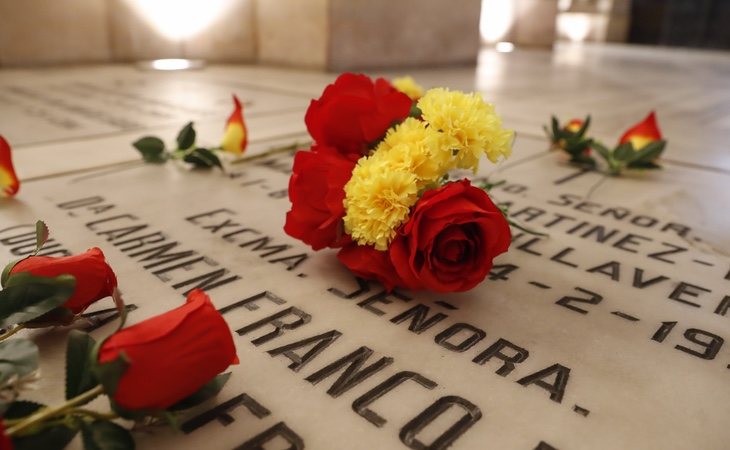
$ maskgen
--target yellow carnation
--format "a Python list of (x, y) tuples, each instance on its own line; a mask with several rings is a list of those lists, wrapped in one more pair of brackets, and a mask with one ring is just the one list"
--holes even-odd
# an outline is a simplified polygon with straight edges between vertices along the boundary
[(410, 76), (406, 76), (392, 80), (392, 85), (399, 91), (407, 95), (413, 100), (417, 100), (423, 96), (423, 88)]
[(344, 220), (345, 230), (359, 245), (373, 245), (378, 250), (385, 251), (396, 233), (396, 229), (408, 219), (411, 206), (415, 204), (418, 192), (416, 176), (412, 173), (390, 167), (386, 158), (363, 157), (353, 171), (351, 178), (344, 188), (345, 192), (344, 206), (346, 213)]
[(425, 123), (413, 118), (408, 118), (403, 122), (389, 131), (372, 157), (387, 158), (391, 166), (399, 170), (409, 171), (415, 174), (419, 181), (426, 183), (432, 182), (437, 180), (453, 167), (451, 151), (444, 143), (444, 135), (432, 128), (427, 127)]
[(513, 132), (502, 127), (501, 119), (494, 110), (493, 105), (485, 102), (478, 93), (467, 94), (442, 88), (428, 90), (418, 102), (418, 107), (422, 112), (422, 117), (433, 128), (444, 133), (446, 137), (446, 144), (451, 149), (458, 151), (455, 155), (457, 167), (461, 168), (477, 170), (480, 157), (485, 154), (490, 161), (496, 162), (502, 157), (506, 158), (510, 155)]

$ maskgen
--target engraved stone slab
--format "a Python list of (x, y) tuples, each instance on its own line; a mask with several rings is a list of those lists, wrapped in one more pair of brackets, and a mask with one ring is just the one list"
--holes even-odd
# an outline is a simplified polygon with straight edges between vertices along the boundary
[[(204, 285), (232, 328), (241, 362), (219, 398), (184, 417), (181, 434), (166, 430), (139, 436), (140, 448), (255, 448), (276, 443), (281, 448), (400, 448), (507, 449), (724, 448), (729, 435), (726, 425), (730, 351), (724, 341), (730, 337), (730, 259), (709, 248), (729, 249), (704, 233), (700, 217), (681, 214), (664, 198), (675, 190), (705, 207), (728, 198), (707, 199), (699, 194), (727, 182), (722, 174), (702, 174), (700, 182), (690, 168), (674, 167), (648, 177), (607, 180), (585, 199), (597, 176), (562, 164), (558, 155), (541, 151), (543, 141), (520, 137), (512, 161), (496, 169), (485, 164), (477, 176), (508, 181), (492, 193), (500, 202), (510, 202), (515, 219), (550, 236), (540, 239), (515, 230), (511, 251), (498, 259), (489, 280), (469, 293), (444, 295), (398, 291), (387, 294), (377, 284), (358, 281), (336, 262), (334, 251), (314, 252), (282, 232), (291, 155), (278, 155), (235, 167), (229, 174), (189, 172), (175, 166), (143, 166), (30, 182), (16, 202), (5, 203), (0, 221), (0, 257), (17, 257), (30, 250), (32, 223), (40, 216), (49, 222), (54, 240), (46, 249), (47, 253), (77, 252), (94, 245), (102, 247), (115, 269), (128, 303), (136, 308), (129, 314), (132, 323), (179, 305), (184, 291)], [(34, 398), (61, 400), (63, 330), (33, 332), (44, 351), (44, 385)], [(92, 332), (99, 339), (113, 330), (108, 323)], [(110, 300), (94, 309), (112, 308)]]

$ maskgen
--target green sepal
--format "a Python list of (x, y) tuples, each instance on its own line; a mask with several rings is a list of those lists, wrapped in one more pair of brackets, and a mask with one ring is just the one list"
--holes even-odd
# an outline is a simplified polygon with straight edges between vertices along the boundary
[(74, 322), (76, 317), (72, 311), (64, 306), (60, 306), (55, 308), (48, 312), (36, 318), (23, 323), (26, 328), (44, 328), (56, 326), (67, 326)]
[(413, 102), (410, 109), (409, 113), (409, 117), (418, 118), (422, 117), (422, 112), (420, 108), (417, 106), (417, 102)]
[(68, 340), (66, 358), (66, 385), (65, 398), (69, 400), (82, 394), (95, 387), (98, 383), (92, 370), (92, 354), (96, 345), (96, 341), (88, 334), (78, 330), (72, 330), (68, 336)]
[(620, 161), (625, 162), (629, 161), (634, 156), (636, 152), (633, 147), (633, 146), (630, 142), (626, 142), (626, 143), (618, 145), (613, 151), (613, 156), (616, 160)]
[(552, 117), (551, 115), (551, 125), (554, 141), (558, 141), (559, 140), (561, 136), (561, 132), (559, 124), (557, 117), (553, 115)]
[(135, 443), (130, 431), (110, 421), (97, 420), (89, 424), (85, 423), (81, 424), (82, 441), (84, 446), (84, 450), (135, 450)]
[(609, 149), (599, 142), (595, 141), (591, 141), (590, 145), (602, 158), (608, 162), (611, 158), (611, 152)]
[(591, 122), (591, 117), (592, 116), (588, 115), (583, 122), (583, 124), (579, 130), (576, 134), (577, 136), (582, 137), (584, 136), (588, 129)]
[(36, 247), (35, 251), (32, 255), (36, 255), (46, 243), (49, 237), (49, 227), (41, 220), (36, 221)]
[(3, 289), (0, 293), (0, 327), (6, 328), (12, 325), (29, 321), (43, 315), (66, 302), (73, 294), (76, 282), (75, 278), (70, 275), (61, 275), (57, 277), (38, 277), (25, 272), (10, 275)]
[(136, 141), (132, 144), (141, 154), (144, 160), (144, 161), (152, 163), (164, 163), (167, 159), (167, 155), (165, 152), (165, 145), (163, 141), (157, 137), (151, 136), (146, 136)]
[(216, 376), (196, 392), (184, 399), (171, 406), (168, 410), (173, 411), (177, 411), (192, 408), (216, 396), (222, 389), (231, 376), (230, 372)]
[(221, 162), (217, 155), (210, 150), (205, 148), (196, 148), (192, 151), (187, 153), (183, 158), (184, 161), (190, 163), (199, 168), (209, 168), (216, 167), (223, 169), (222, 163)]
[(22, 400), (18, 400), (11, 403), (3, 415), (3, 419), (8, 420), (15, 419), (19, 419), (27, 417), (36, 412), (42, 408), (46, 407), (46, 405), (30, 401)]
[(188, 149), (194, 145), (196, 137), (196, 133), (193, 126), (193, 122), (189, 122), (181, 129), (176, 138), (178, 149), (183, 150)]
[(72, 441), (77, 434), (78, 430), (61, 425), (45, 429), (37, 433), (24, 436), (13, 437), (12, 440), (14, 450), (62, 450)]
[(636, 151), (628, 161), (629, 165), (636, 162), (652, 162), (660, 156), (664, 150), (666, 145), (666, 141), (662, 140), (658, 140), (652, 142), (648, 144), (640, 150)]
[(594, 158), (590, 156), (582, 154), (575, 154), (571, 155), (570, 163), (584, 167), (595, 168), (597, 164)]
[(23, 259), (19, 259), (7, 264), (3, 270), (2, 274), (0, 277), (0, 286), (4, 288), (7, 281), (14, 266), (24, 259), (23, 257)]
[(124, 352), (120, 353), (117, 358), (111, 361), (103, 363), (98, 363), (98, 355), (101, 347), (104, 341), (100, 341), (95, 344), (93, 349), (89, 355), (89, 362), (93, 376), (102, 386), (106, 395), (111, 399), (116, 391), (120, 380), (129, 365), (129, 361)]

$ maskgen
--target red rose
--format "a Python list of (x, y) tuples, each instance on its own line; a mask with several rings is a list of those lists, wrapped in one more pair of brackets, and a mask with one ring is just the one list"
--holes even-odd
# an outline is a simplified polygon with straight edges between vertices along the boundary
[(337, 255), (338, 259), (354, 274), (359, 277), (366, 279), (377, 279), (388, 291), (392, 291), (396, 287), (404, 285), (392, 263), (388, 252), (380, 251), (371, 246), (362, 246), (355, 243), (352, 243), (342, 248)]
[(113, 398), (123, 408), (131, 410), (150, 410), (165, 409), (193, 394), (232, 364), (239, 363), (229, 327), (203, 290), (196, 289), (189, 294), (184, 305), (120, 331), (109, 337), (100, 347), (98, 359), (101, 363), (113, 361), (123, 353), (130, 363), (122, 375)]
[(12, 161), (10, 144), (0, 135), (0, 197), (13, 197), (18, 191), (20, 186), (20, 182), (16, 174)]
[(12, 441), (10, 437), (6, 435), (4, 423), (2, 419), (0, 419), (0, 450), (13, 450), (14, 448)]
[(405, 287), (412, 289), (426, 289), (439, 292), (468, 291), (482, 281), (490, 272), (493, 258), (507, 250), (511, 240), (509, 224), (503, 214), (494, 204), (484, 190), (472, 186), (468, 180), (449, 183), (440, 188), (427, 191), (414, 207), (409, 220), (399, 231), (389, 248), (390, 259)]
[(342, 220), (344, 213), (343, 200), (345, 196), (344, 185), (349, 181), (357, 159), (354, 155), (346, 156), (333, 147), (316, 146), (310, 151), (300, 151), (295, 154), (292, 174), (289, 184), (289, 198), (293, 206), (287, 214), (284, 229), (287, 234), (306, 243), (316, 250), (326, 247), (338, 247), (350, 241), (342, 228)]
[(63, 306), (69, 309), (75, 314), (81, 313), (91, 304), (105, 297), (110, 296), (117, 286), (116, 276), (106, 261), (103, 252), (98, 248), (94, 247), (81, 254), (67, 257), (32, 256), (19, 261), (11, 270), (10, 275), (27, 271), (35, 276), (56, 277), (67, 273), (75, 277), (76, 283), (73, 295), (67, 300)]
[(342, 151), (363, 154), (367, 151), (369, 144), (383, 137), (390, 126), (395, 122), (400, 122), (408, 116), (412, 102), (408, 96), (396, 90), (387, 80), (379, 78), (374, 82), (367, 76), (360, 74), (344, 73), (337, 78), (334, 84), (328, 84), (319, 100), (312, 100), (305, 116), (305, 120), (309, 133), (317, 144), (332, 146)]

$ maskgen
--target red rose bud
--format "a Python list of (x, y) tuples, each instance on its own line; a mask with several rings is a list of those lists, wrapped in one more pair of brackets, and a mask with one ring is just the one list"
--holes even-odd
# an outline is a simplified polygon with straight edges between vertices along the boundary
[(113, 399), (122, 407), (129, 410), (156, 410), (165, 409), (193, 394), (232, 364), (239, 363), (229, 327), (221, 315), (212, 304), (207, 294), (198, 288), (189, 294), (185, 304), (177, 308), (124, 329), (110, 336), (101, 346), (98, 357), (100, 363), (113, 361), (123, 354), (129, 364), (121, 376)]
[(233, 94), (234, 110), (229, 117), (227, 121), (221, 147), (225, 151), (241, 155), (244, 153), (248, 143), (247, 129), (243, 117), (243, 106), (237, 97)]
[(509, 224), (503, 214), (494, 204), (484, 190), (472, 186), (468, 180), (448, 183), (440, 188), (427, 191), (414, 207), (409, 220), (401, 229), (389, 248), (390, 258), (400, 278), (409, 289), (426, 289), (439, 292), (452, 292), (469, 290), (482, 281), (491, 270), (493, 258), (507, 250), (511, 240)]
[(580, 119), (573, 119), (568, 122), (568, 123), (564, 128), (564, 130), (569, 131), (572, 133), (578, 133), (582, 127), (584, 123), (584, 121)]
[(645, 119), (628, 129), (621, 137), (619, 141), (619, 144), (630, 142), (635, 150), (639, 150), (652, 142), (663, 139), (657, 124), (655, 112), (653, 110)]
[(20, 185), (12, 163), (11, 152), (11, 148), (5, 139), (0, 135), (0, 194), (5, 197), (12, 197), (18, 192)]
[(21, 260), (11, 269), (10, 274), (28, 272), (36, 276), (55, 277), (65, 274), (69, 274), (75, 277), (76, 281), (74, 292), (63, 306), (69, 309), (75, 314), (81, 313), (91, 304), (105, 297), (110, 296), (117, 286), (117, 279), (112, 269), (106, 261), (103, 252), (98, 248), (94, 247), (79, 255), (63, 257), (33, 256)]
[(335, 147), (344, 152), (353, 152), (359, 154), (367, 153), (369, 144), (383, 137), (391, 125), (405, 119), (409, 114), (412, 102), (408, 96), (395, 89), (387, 80), (379, 78), (374, 82), (367, 76), (360, 74), (344, 73), (337, 78), (334, 84), (328, 84), (319, 100), (312, 100), (305, 116), (305, 123), (310, 134), (317, 144)]
[(348, 242), (349, 238), (342, 229), (342, 219), (345, 213), (343, 203), (345, 195), (344, 187), (351, 177), (352, 171), (356, 164), (357, 158), (353, 153), (349, 156), (344, 155), (334, 148), (323, 146), (314, 146), (311, 151), (300, 151), (295, 154), (292, 174), (289, 184), (289, 198), (293, 206), (287, 214), (284, 229), (287, 234), (304, 242), (316, 250), (328, 247), (339, 247)]

